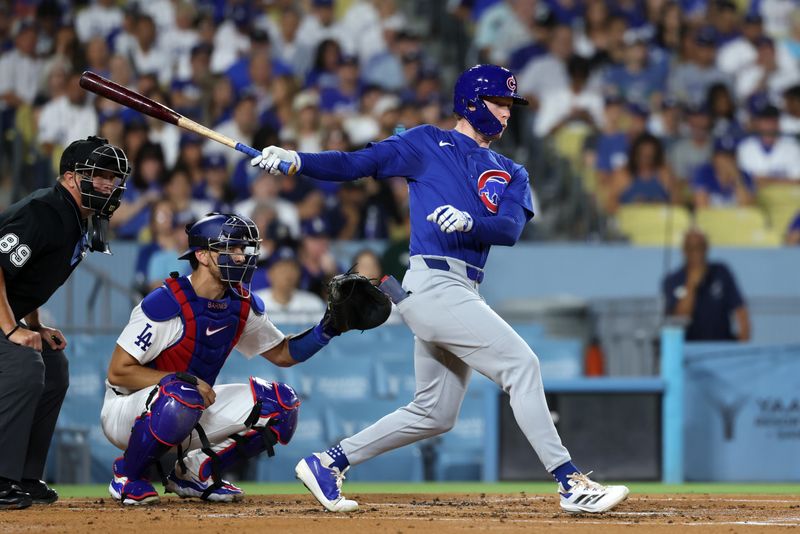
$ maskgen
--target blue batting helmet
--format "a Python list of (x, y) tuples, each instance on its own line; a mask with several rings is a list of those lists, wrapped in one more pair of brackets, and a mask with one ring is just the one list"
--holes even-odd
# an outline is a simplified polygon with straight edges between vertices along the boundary
[(515, 104), (528, 105), (527, 100), (517, 93), (517, 83), (514, 74), (506, 68), (490, 64), (483, 64), (472, 67), (461, 74), (456, 82), (454, 92), (454, 112), (463, 117), (481, 134), (492, 137), (502, 132), (502, 125), (489, 110), (482, 98), (487, 97), (508, 97), (513, 98)]
[(209, 250), (220, 253), (216, 263), (220, 269), (220, 279), (229, 284), (232, 289), (242, 296), (246, 296), (246, 286), (240, 290), (238, 286), (249, 284), (256, 267), (256, 263), (259, 257), (260, 239), (258, 228), (249, 218), (234, 214), (211, 213), (192, 224), (186, 226), (188, 236), (189, 248), (179, 259), (190, 259), (196, 250)]

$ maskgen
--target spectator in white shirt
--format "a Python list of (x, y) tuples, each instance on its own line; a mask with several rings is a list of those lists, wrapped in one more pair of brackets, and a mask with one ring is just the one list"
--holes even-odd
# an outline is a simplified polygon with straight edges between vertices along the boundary
[(740, 143), (737, 150), (737, 160), (740, 168), (754, 176), (758, 185), (774, 182), (784, 182), (788, 180), (800, 181), (800, 144), (794, 138), (780, 135), (779, 128), (779, 109), (765, 99), (757, 99), (753, 106), (754, 124), (754, 135), (747, 138)]
[(199, 42), (198, 32), (194, 28), (194, 23), (197, 16), (196, 8), (190, 3), (182, 2), (177, 5), (175, 13), (175, 25), (167, 31), (159, 31), (159, 41), (162, 49), (170, 55), (170, 63), (173, 69), (173, 79), (188, 79), (191, 75), (191, 51)]
[(75, 21), (75, 27), (79, 38), (81, 42), (85, 43), (94, 37), (98, 37), (107, 38), (111, 33), (122, 25), (123, 19), (123, 12), (118, 6), (116, 0), (96, 0), (94, 4), (78, 12)]
[(311, 322), (317, 319), (325, 310), (326, 304), (318, 295), (298, 288), (301, 275), (300, 267), (293, 257), (277, 259), (269, 268), (267, 274), (270, 284), (269, 288), (261, 290), (255, 292), (264, 302), (266, 312), (272, 321), (277, 324), (300, 323)]
[(278, 31), (273, 36), (272, 47), (274, 55), (285, 64), (290, 66), (298, 78), (303, 79), (311, 67), (315, 50), (302, 40), (298, 31), (301, 19), (301, 12), (296, 6), (282, 10)]
[(480, 60), (502, 65), (507, 65), (512, 52), (533, 42), (534, 38), (531, 29), (535, 18), (536, 2), (529, 0), (504, 0), (489, 8), (483, 13), (478, 21), (475, 33), (474, 44), (478, 51)]
[(49, 102), (42, 108), (38, 122), (38, 140), (44, 153), (51, 155), (55, 146), (66, 147), (71, 141), (97, 134), (98, 126), (98, 118), (93, 106), (87, 103), (87, 93), (79, 85), (80, 73), (72, 73), (69, 77), (65, 94)]
[(334, 5), (333, 0), (313, 0), (311, 11), (303, 16), (298, 31), (298, 39), (311, 50), (317, 50), (319, 43), (326, 39), (332, 39), (340, 43), (343, 39), (343, 30), (340, 24), (335, 20)]
[(31, 24), (25, 23), (19, 27), (14, 40), (14, 48), (0, 56), (0, 110), (15, 109), (22, 104), (30, 104), (38, 92), (42, 74), (43, 62), (35, 56), (37, 33), (36, 27)]
[(744, 21), (741, 27), (741, 35), (721, 46), (717, 54), (717, 66), (720, 71), (731, 75), (735, 75), (742, 69), (752, 64), (756, 61), (757, 55), (756, 44), (760, 38), (764, 36), (763, 30), (762, 17), (756, 13), (750, 13), (745, 16)]
[(587, 86), (590, 73), (589, 60), (573, 54), (567, 64), (567, 69), (570, 79), (570, 85), (568, 91), (556, 90), (547, 92), (543, 95), (539, 111), (536, 116), (535, 129), (535, 134), (540, 137), (544, 137), (554, 134), (563, 127), (574, 122), (580, 122), (595, 131), (602, 123), (604, 111), (604, 100), (599, 92)]
[[(249, 144), (258, 126), (258, 117), (256, 113), (256, 99), (250, 95), (245, 95), (237, 101), (234, 109), (232, 118), (221, 123), (214, 130), (233, 139)], [(205, 143), (203, 150), (203, 154), (208, 157), (214, 154), (220, 154), (226, 156), (230, 156), (231, 149), (220, 143), (210, 140)]]
[(781, 115), (780, 120), (780, 130), (783, 135), (800, 136), (800, 84), (791, 87), (785, 91), (783, 95), (784, 101), (784, 111)]
[(777, 99), (785, 89), (796, 83), (800, 82), (800, 70), (793, 61), (786, 62), (784, 66), (780, 65), (777, 58), (774, 40), (767, 37), (761, 37), (757, 43), (757, 57), (754, 63), (740, 70), (736, 76), (736, 94), (740, 101), (744, 101), (756, 92), (767, 91), (772, 99)]
[(572, 54), (572, 31), (570, 27), (565, 25), (559, 25), (553, 29), (548, 42), (548, 53), (531, 60), (517, 76), (518, 92), (524, 95), (530, 102), (531, 108), (538, 109), (540, 100), (545, 93), (552, 91), (567, 91), (570, 84), (566, 66), (566, 62)]
[(245, 5), (235, 5), (228, 17), (218, 28), (214, 36), (214, 46), (211, 61), (211, 71), (216, 74), (225, 72), (229, 68), (238, 60), (250, 51), (250, 26), (252, 15)]
[(130, 52), (133, 67), (138, 76), (149, 74), (155, 75), (162, 86), (168, 86), (172, 78), (171, 59), (168, 52), (160, 47), (157, 40), (156, 27), (152, 18), (146, 15), (140, 15), (137, 19), (135, 26), (136, 30), (135, 34), (136, 40)]

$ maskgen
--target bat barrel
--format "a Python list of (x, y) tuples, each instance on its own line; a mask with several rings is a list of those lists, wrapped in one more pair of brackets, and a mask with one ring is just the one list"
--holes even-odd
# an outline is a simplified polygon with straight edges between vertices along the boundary
[(90, 71), (86, 71), (81, 76), (79, 83), (82, 88), (147, 115), (169, 123), (177, 125), (180, 114), (171, 109), (140, 94)]

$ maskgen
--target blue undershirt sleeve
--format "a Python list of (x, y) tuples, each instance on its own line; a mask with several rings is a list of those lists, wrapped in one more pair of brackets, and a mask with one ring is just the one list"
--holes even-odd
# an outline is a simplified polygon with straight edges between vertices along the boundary
[(527, 220), (524, 208), (516, 202), (511, 201), (502, 202), (495, 216), (474, 217), (473, 227), (471, 231), (480, 242), (489, 245), (495, 245), (512, 246), (518, 241)]

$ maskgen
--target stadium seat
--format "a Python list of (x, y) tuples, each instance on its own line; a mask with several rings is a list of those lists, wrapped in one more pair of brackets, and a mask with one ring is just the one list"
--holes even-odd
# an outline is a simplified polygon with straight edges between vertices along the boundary
[(310, 399), (316, 402), (347, 400), (363, 402), (375, 397), (375, 372), (373, 360), (368, 358), (353, 358), (345, 364), (340, 360), (319, 356), (291, 369), (296, 377), (291, 378), (291, 385), (302, 399)]
[(740, 207), (736, 208), (707, 208), (699, 209), (696, 214), (696, 223), (708, 236), (712, 246), (746, 246), (763, 247), (776, 246), (780, 244), (780, 239), (777, 234), (768, 229), (763, 212), (757, 208), (751, 207)]
[(690, 219), (688, 211), (684, 207), (668, 205), (632, 204), (619, 207), (617, 214), (617, 220), (620, 230), (629, 237), (632, 243), (638, 245), (664, 246), (666, 244), (673, 246), (679, 246), (685, 233), (690, 225)]
[(792, 183), (783, 184), (777, 183), (764, 185), (759, 187), (758, 196), (758, 202), (763, 207), (767, 214), (771, 230), (781, 236), (785, 233), (789, 224), (793, 218), (800, 210), (800, 184)]
[(437, 481), (464, 480), (482, 480), (484, 466), (484, 453), (487, 428), (487, 396), (499, 394), (497, 388), (486, 378), (475, 375), (462, 405), (458, 421), (453, 429), (437, 438), (435, 477)]
[(297, 461), (313, 452), (325, 450), (333, 444), (333, 439), (330, 435), (331, 421), (327, 411), (327, 407), (320, 403), (303, 403), (300, 408), (297, 428), (293, 437), (288, 445), (276, 445), (275, 449), (276, 455), (270, 459), (265, 453), (258, 460), (257, 475), (258, 481), (281, 482), (287, 482), (295, 480), (294, 468)]
[[(362, 481), (410, 481), (414, 482), (423, 480), (423, 461), (421, 452), (418, 444), (412, 444), (381, 455), (372, 459), (347, 474), (348, 479)], [(343, 401), (337, 402), (335, 408), (329, 406), (330, 418), (334, 430), (330, 444), (334, 444), (364, 429), (405, 404), (405, 402), (392, 400), (372, 399), (367, 402), (353, 401)]]

